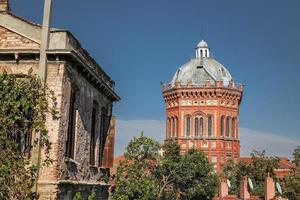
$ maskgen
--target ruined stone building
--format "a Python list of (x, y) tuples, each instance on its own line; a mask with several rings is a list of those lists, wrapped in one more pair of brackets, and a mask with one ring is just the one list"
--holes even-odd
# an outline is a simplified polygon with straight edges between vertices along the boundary
[(196, 47), (196, 53), (195, 57), (180, 67), (176, 72), (168, 86), (164, 85), (162, 89), (166, 107), (166, 141), (171, 140), (175, 140), (181, 147), (183, 153), (193, 147), (201, 150), (205, 152), (217, 172), (220, 173), (222, 168), (222, 164), (228, 160), (238, 160), (240, 156), (239, 128), (239, 106), (241, 102), (243, 93), (243, 85), (234, 83), (233, 79), (229, 71), (220, 63), (211, 57), (210, 50), (206, 42), (202, 39)]
[[(53, 120), (51, 116), (47, 114), (46, 126), (49, 131), (51, 145), (50, 156), (53, 162), (49, 167), (42, 168), (39, 172), (37, 184), (37, 191), (42, 199), (70, 199), (75, 191), (80, 191), (85, 198), (93, 187), (100, 199), (106, 199), (108, 185), (105, 177), (113, 163), (114, 145), (114, 129), (115, 121), (112, 117), (112, 104), (120, 99), (114, 89), (115, 83), (81, 45), (70, 31), (51, 28), (50, 33), (49, 49), (47, 51), (47, 69), (45, 82), (47, 87), (54, 92), (57, 99), (57, 105), (60, 116), (59, 120)], [(25, 74), (32, 68), (34, 73), (38, 74), (39, 66), (39, 50), (41, 42), (41, 25), (26, 20), (13, 14), (10, 10), (8, 0), (0, 0), (0, 72), (5, 72), (17, 74)], [(43, 151), (32, 152), (30, 159), (44, 158)]]

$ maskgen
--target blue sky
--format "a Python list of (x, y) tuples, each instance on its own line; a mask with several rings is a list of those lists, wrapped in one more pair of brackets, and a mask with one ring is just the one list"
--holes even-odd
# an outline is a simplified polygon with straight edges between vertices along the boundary
[[(208, 1), (196, 0), (106, 0), (90, 0), (86, 1), (62, 0), (54, 0), (52, 27), (69, 29), (79, 40), (82, 44), (113, 78), (116, 82), (116, 89), (122, 100), (114, 106), (114, 114), (121, 120), (134, 123), (138, 130), (147, 130), (142, 123), (136, 124), (136, 120), (146, 121), (150, 120), (163, 121), (165, 112), (160, 83), (169, 81), (177, 69), (194, 55), (194, 49), (201, 37), (202, 30), (214, 57), (230, 71), (236, 82), (241, 82), (245, 84), (245, 91), (243, 101), (240, 108), (240, 127), (251, 130), (269, 134), (275, 137), (285, 137), (300, 144), (300, 58), (300, 25), (300, 1), (288, 0), (284, 1), (274, 0), (265, 1), (257, 0), (246, 1), (232, 0), (212, 0)], [(29, 0), (24, 1), (16, 0), (11, 0), (11, 6), (14, 13), (41, 24), (42, 19), (43, 1)], [(163, 132), (163, 128), (158, 131)]]

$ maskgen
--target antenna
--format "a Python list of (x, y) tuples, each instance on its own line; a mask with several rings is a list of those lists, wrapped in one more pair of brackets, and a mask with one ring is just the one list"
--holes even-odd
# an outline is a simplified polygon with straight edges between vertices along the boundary
[(201, 25), (201, 39), (204, 39), (204, 32), (203, 25)]

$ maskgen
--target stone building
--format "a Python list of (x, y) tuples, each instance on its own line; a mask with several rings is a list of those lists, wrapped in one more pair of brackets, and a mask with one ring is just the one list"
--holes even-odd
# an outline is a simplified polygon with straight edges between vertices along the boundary
[(201, 150), (207, 153), (209, 159), (218, 173), (221, 172), (222, 163), (229, 159), (238, 160), (240, 156), (239, 128), (239, 106), (241, 102), (243, 93), (243, 86), (240, 84), (235, 85), (232, 77), (228, 70), (211, 56), (209, 47), (205, 41), (201, 40), (196, 48), (196, 56), (178, 69), (171, 81), (167, 86), (163, 84), (162, 89), (166, 107), (166, 141), (170, 140), (174, 140), (180, 144), (182, 153), (193, 147)]
[[(41, 199), (71, 199), (75, 191), (80, 191), (85, 198), (94, 187), (99, 199), (106, 199), (108, 185), (105, 178), (113, 164), (114, 144), (114, 130), (115, 121), (112, 117), (112, 107), (114, 102), (120, 99), (114, 90), (115, 83), (81, 45), (70, 31), (52, 28), (50, 34), (49, 47), (47, 51), (47, 68), (45, 84), (49, 89), (54, 91), (57, 101), (57, 107), (60, 114), (59, 120), (53, 120), (51, 116), (47, 114), (46, 126), (49, 131), (49, 139), (51, 143), (50, 157), (54, 162), (48, 167), (43, 167), (39, 172), (36, 190), (39, 194)], [(39, 63), (42, 26), (26, 20), (11, 13), (8, 0), (0, 0), (0, 72), (4, 71), (15, 74), (26, 74), (30, 68), (38, 75)], [(29, 159), (33, 162), (39, 160), (38, 165), (45, 157), (43, 151), (37, 151), (33, 150)], [(31, 141), (36, 140), (34, 134)]]

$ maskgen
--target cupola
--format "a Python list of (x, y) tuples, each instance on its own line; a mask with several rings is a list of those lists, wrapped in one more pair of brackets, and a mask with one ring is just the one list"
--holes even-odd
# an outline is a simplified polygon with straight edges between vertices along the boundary
[(208, 44), (202, 39), (198, 44), (196, 48), (196, 58), (201, 58), (205, 57), (209, 58), (210, 56), (209, 47), (208, 49)]

